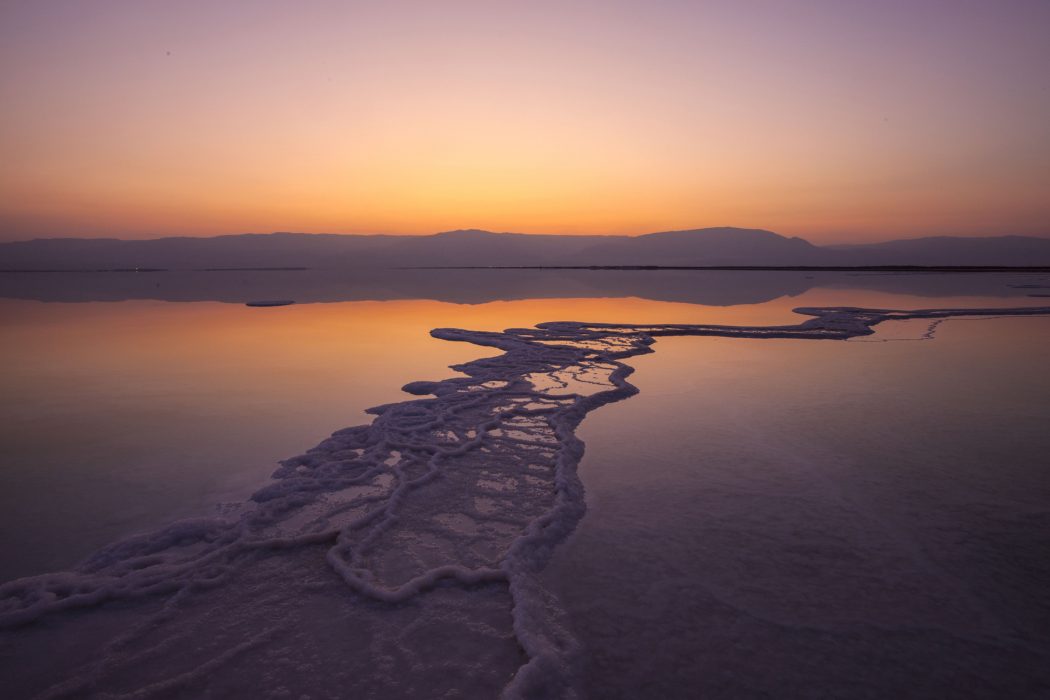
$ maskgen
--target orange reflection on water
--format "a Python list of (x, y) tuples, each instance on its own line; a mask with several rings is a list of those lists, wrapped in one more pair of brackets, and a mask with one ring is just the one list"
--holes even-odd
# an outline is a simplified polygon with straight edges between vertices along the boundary
[(489, 348), (432, 339), (428, 332), (439, 325), (494, 330), (552, 320), (704, 322), (764, 313), (751, 306), (722, 309), (631, 299), (558, 299), (463, 305), (431, 301), (350, 302), (253, 309), (239, 304), (142, 301), (71, 304), (0, 300), (0, 364), (0, 436), (7, 468), (0, 472), (0, 550), (11, 553), (0, 578), (61, 568), (121, 535), (155, 527), (179, 517), (207, 514), (213, 503), (242, 500), (266, 480), (277, 460), (303, 452), (337, 429), (370, 421), (365, 408), (406, 398), (399, 388), (409, 381), (450, 376), (447, 366), (495, 353)]
[[(158, 526), (175, 518), (206, 513), (214, 502), (243, 499), (264, 481), (279, 460), (310, 448), (334, 430), (371, 421), (364, 408), (407, 398), (398, 388), (410, 381), (439, 379), (451, 375), (450, 365), (493, 354), (494, 349), (437, 340), (428, 335), (434, 326), (494, 330), (557, 320), (627, 323), (785, 324), (803, 320), (789, 311), (798, 305), (843, 304), (904, 308), (1008, 305), (1002, 298), (934, 299), (863, 291), (815, 289), (762, 304), (719, 307), (624, 298), (527, 300), (466, 305), (432, 301), (347, 302), (267, 308), (209, 302), (181, 303), (146, 301), (71, 304), (0, 300), (0, 438), (7, 467), (0, 471), (0, 549), (12, 555), (0, 578), (68, 566), (73, 560), (122, 535)], [(734, 341), (689, 343), (682, 351), (718, 376), (735, 377), (752, 344)], [(819, 343), (765, 341), (760, 347), (782, 369), (834, 350)], [(700, 380), (698, 365), (675, 362), (674, 342), (657, 345), (660, 368)], [(716, 383), (706, 382), (705, 394), (721, 393)], [(630, 361), (646, 366), (646, 357)]]

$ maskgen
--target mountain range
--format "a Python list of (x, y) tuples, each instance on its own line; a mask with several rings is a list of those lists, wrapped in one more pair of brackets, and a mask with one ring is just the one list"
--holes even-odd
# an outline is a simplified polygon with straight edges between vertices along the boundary
[(1011, 236), (972, 238), (941, 236), (866, 244), (817, 246), (799, 237), (786, 237), (767, 230), (719, 227), (628, 236), (539, 235), (491, 232), (473, 229), (418, 236), (283, 233), (227, 235), (207, 238), (175, 237), (144, 240), (57, 238), (0, 243), (0, 270), (37, 270), (283, 268), (325, 269), (478, 266), (815, 266), (1050, 266), (1050, 238)]

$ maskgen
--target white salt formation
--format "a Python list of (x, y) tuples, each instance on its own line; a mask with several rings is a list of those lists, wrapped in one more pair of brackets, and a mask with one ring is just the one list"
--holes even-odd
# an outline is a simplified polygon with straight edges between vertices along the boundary
[(633, 370), (621, 360), (649, 351), (655, 337), (681, 335), (842, 340), (872, 334), (872, 327), (887, 320), (1050, 314), (1050, 308), (902, 310), (843, 308), (798, 308), (811, 319), (797, 325), (758, 327), (552, 323), (501, 332), (436, 329), (434, 337), (501, 349), (505, 353), (454, 367), (465, 376), (434, 382), (413, 382), (403, 389), (422, 398), (373, 408), (373, 423), (341, 430), (305, 454), (282, 462), (271, 483), (223, 518), (188, 520), (107, 546), (73, 571), (15, 580), (0, 587), (0, 645), (6, 697), (166, 697), (419, 698), (448, 697), (567, 698), (584, 696), (576, 667), (581, 650), (566, 626), (559, 602), (539, 583), (539, 572), (584, 514), (583, 488), (575, 472), (584, 448), (573, 432), (589, 411), (638, 392), (626, 379)]

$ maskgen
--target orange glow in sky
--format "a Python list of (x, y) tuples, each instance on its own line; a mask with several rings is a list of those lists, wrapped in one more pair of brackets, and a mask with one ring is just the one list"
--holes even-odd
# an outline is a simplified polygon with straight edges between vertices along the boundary
[(826, 243), (931, 235), (1050, 234), (1050, 3), (1033, 1), (717, 2), (107, 2), (12, 2), (0, 8), (0, 100), (5, 105), (0, 134), (0, 240), (61, 236), (145, 237), (271, 231), (427, 233), (465, 227), (544, 233), (633, 233), (721, 225), (765, 228)]

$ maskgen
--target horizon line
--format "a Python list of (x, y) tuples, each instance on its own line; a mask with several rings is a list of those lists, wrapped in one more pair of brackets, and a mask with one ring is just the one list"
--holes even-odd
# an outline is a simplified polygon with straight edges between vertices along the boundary
[(521, 231), (496, 231), (479, 228), (458, 228), (425, 233), (304, 231), (276, 230), (267, 232), (257, 231), (246, 231), (214, 234), (210, 235), (170, 234), (137, 238), (110, 236), (44, 236), (26, 239), (0, 240), (0, 244), (25, 243), (44, 241), (104, 241), (141, 242), (174, 239), (195, 239), (208, 240), (228, 237), (285, 235), (308, 236), (423, 238), (455, 233), (479, 233), (491, 235), (515, 235), (539, 237), (622, 238), (636, 238), (656, 234), (719, 230), (760, 231), (771, 233), (787, 239), (800, 239), (817, 247), (849, 247), (901, 241), (945, 238), (964, 239), (1023, 238), (1050, 239), (1050, 233), (1028, 234), (1005, 233), (997, 234), (936, 234), (877, 239), (846, 243), (813, 243), (802, 235), (787, 235), (768, 228), (735, 226), (728, 225), (656, 230), (633, 234), (619, 233), (598, 234), (525, 232)]

